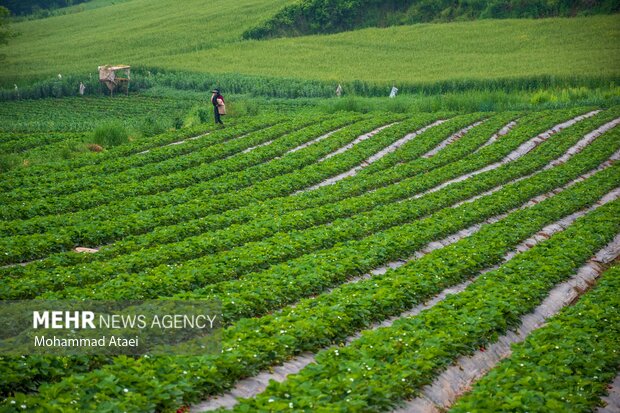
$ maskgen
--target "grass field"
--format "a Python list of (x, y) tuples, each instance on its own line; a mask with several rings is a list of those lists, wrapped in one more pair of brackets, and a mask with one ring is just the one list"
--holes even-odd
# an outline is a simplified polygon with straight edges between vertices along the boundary
[(14, 29), (22, 34), (0, 50), (8, 56), (0, 74), (0, 81), (6, 86), (29, 78), (88, 72), (95, 76), (98, 64), (123, 63), (141, 67), (162, 68), (203, 73), (235, 73), (283, 78), (314, 79), (336, 81), (361, 81), (384, 84), (436, 82), (457, 79), (478, 79), (519, 78), (546, 75), (562, 77), (617, 79), (620, 74), (620, 15), (565, 19), (481, 21), (445, 24), (432, 24), (364, 30), (332, 35), (261, 41), (240, 41), (240, 35), (243, 30), (287, 2), (266, 2), (259, 0), (244, 0), (231, 5), (215, 2), (189, 1), (181, 7), (169, 0), (133, 0), (128, 2), (74, 14), (15, 24)]
[[(163, 67), (199, 71), (207, 67), (210, 59), (217, 59), (218, 65), (210, 71), (338, 81), (358, 80), (381, 83), (429, 83), (454, 79), (486, 79), (523, 77), (541, 75), (607, 77), (620, 75), (620, 15), (588, 18), (524, 20), (502, 20), (439, 24), (428, 24), (380, 29), (368, 29), (327, 36), (316, 36), (255, 42), (238, 42), (217, 48), (161, 60)], [(152, 59), (150, 65), (157, 65)]]
[[(17, 168), (0, 174), (0, 299), (129, 299), (170, 298), (221, 302), (222, 351), (196, 356), (2, 356), (0, 363), (0, 410), (9, 412), (182, 411), (228, 406), (239, 412), (312, 411), (389, 411), (414, 396), (460, 357), (485, 353), (501, 336), (518, 327), (526, 314), (535, 314), (554, 286), (572, 278), (598, 251), (606, 250), (585, 273), (601, 277), (601, 288), (586, 295), (577, 312), (556, 307), (560, 318), (528, 340), (527, 354), (517, 353), (515, 363), (505, 363), (465, 400), (467, 412), (490, 400), (485, 393), (502, 383), (501, 374), (522, 378), (519, 388), (498, 393), (517, 411), (560, 411), (577, 403), (586, 410), (595, 407), (618, 369), (617, 322), (617, 269), (604, 272), (617, 256), (620, 228), (620, 128), (620, 108), (581, 107), (539, 111), (392, 113), (319, 112), (310, 108), (240, 117), (223, 129), (199, 125), (136, 140), (79, 157)], [(0, 133), (2, 148), (18, 147), (24, 155), (60, 141), (78, 138), (72, 133), (40, 134), (39, 146), (34, 136)], [(514, 402), (513, 390), (527, 398), (540, 382), (554, 382), (553, 403)], [(543, 358), (550, 345), (562, 368), (550, 369), (538, 364), (519, 370), (532, 353)], [(207, 399), (234, 389), (249, 399), (223, 403)], [(93, 255), (73, 252), (76, 246), (95, 248)], [(585, 358), (572, 357), (576, 340)], [(547, 333), (552, 328), (561, 330), (562, 341)], [(114, 109), (113, 100), (91, 102)], [(51, 101), (40, 101), (43, 112)], [(259, 386), (246, 386), (246, 377)], [(75, 98), (64, 105), (80, 104)]]
[(169, 55), (182, 54), (227, 43), (240, 37), (242, 31), (258, 19), (265, 18), (290, 0), (265, 1), (261, 0), (241, 0), (231, 4), (212, 0), (191, 0), (181, 3), (170, 0), (134, 0), (78, 13), (13, 24), (13, 30), (21, 34), (6, 47), (2, 47), (1, 52), (7, 54), (7, 62), (2, 65), (1, 78), (3, 82), (11, 82), (15, 79), (33, 75), (50, 75), (74, 73), (95, 72), (99, 64), (143, 64), (150, 59), (156, 59)]

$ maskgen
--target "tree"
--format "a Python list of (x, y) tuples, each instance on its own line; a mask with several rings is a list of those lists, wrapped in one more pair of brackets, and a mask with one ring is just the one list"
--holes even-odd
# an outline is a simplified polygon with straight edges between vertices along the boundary
[(8, 19), (10, 14), (8, 10), (4, 7), (0, 6), (0, 44), (4, 44), (8, 43), (8, 38), (12, 35), (8, 28)]

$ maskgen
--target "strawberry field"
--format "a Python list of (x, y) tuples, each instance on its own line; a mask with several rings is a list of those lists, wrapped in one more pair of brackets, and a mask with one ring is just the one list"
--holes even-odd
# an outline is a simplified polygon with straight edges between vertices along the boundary
[[(196, 356), (50, 356), (44, 355), (0, 356), (0, 411), (81, 412), (297, 411), (310, 412), (410, 411), (415, 412), (565, 412), (614, 411), (612, 394), (618, 390), (620, 323), (620, 107), (588, 107), (520, 112), (433, 113), (335, 112), (327, 114), (306, 108), (234, 118), (222, 129), (204, 123), (176, 129), (82, 156), (11, 169), (0, 174), (0, 300), (99, 300), (174, 299), (221, 302), (221, 352)], [(86, 119), (56, 120), (50, 128), (43, 114), (52, 109), (33, 104), (28, 126), (19, 119), (0, 131), (0, 150), (26, 155), (45, 146), (83, 138)], [(168, 109), (146, 98), (138, 103), (145, 109), (163, 113)], [(122, 108), (96, 103), (114, 116)]]

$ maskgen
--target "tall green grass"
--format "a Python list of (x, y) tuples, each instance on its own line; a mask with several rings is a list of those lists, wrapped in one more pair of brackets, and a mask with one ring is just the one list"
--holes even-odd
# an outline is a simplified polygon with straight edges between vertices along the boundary
[[(49, 82), (59, 74), (85, 74), (92, 83), (97, 81), (96, 66), (108, 63), (125, 63), (145, 71), (154, 69), (197, 74), (211, 74), (211, 80), (226, 83), (234, 93), (262, 93), (266, 95), (284, 95), (277, 91), (285, 78), (287, 86), (297, 81), (294, 96), (311, 96), (319, 86), (305, 82), (327, 82), (330, 88), (339, 83), (346, 84), (345, 92), (369, 95), (377, 94), (375, 85), (384, 89), (394, 84), (403, 91), (430, 84), (437, 91), (472, 88), (467, 84), (485, 82), (523, 89), (519, 84), (535, 83), (526, 87), (531, 90), (545, 85), (592, 86), (591, 79), (602, 79), (611, 82), (620, 80), (620, 15), (530, 20), (494, 20), (367, 29), (326, 36), (312, 36), (264, 41), (241, 41), (241, 34), (247, 27), (293, 0), (242, 0), (226, 3), (209, 0), (186, 0), (182, 5), (171, 0), (133, 0), (128, 2), (74, 14), (15, 24), (14, 29), (22, 34), (0, 49), (7, 57), (0, 72), (0, 85), (11, 88), (15, 82), (22, 88), (37, 79)], [(162, 84), (183, 90), (187, 87)]]
[(220, 63), (208, 72), (232, 72), (251, 75), (349, 82), (356, 80), (390, 85), (413, 84), (457, 81), (462, 82), (488, 80), (551, 77), (618, 77), (620, 73), (620, 15), (529, 20), (523, 19), (489, 20), (441, 24), (421, 24), (410, 26), (367, 29), (325, 36), (314, 36), (233, 43), (219, 48), (160, 59), (157, 64), (164, 68), (203, 72), (214, 55)]
[[(88, 10), (78, 13), (16, 23), (11, 26), (19, 35), (6, 47), (0, 47), (0, 54), (7, 55), (0, 71), (0, 83), (11, 84), (24, 78), (96, 71), (97, 66), (107, 64), (142, 64), (151, 60), (158, 61), (161, 57), (188, 53), (210, 48), (239, 39), (243, 31), (259, 20), (267, 17), (294, 0), (237, 0), (230, 2), (211, 0), (133, 0), (105, 7)], [(218, 64), (216, 54), (203, 69), (210, 69)]]

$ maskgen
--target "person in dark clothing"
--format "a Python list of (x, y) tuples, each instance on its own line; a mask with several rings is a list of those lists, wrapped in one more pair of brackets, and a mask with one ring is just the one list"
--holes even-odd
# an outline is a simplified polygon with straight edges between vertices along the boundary
[(214, 108), (214, 113), (215, 123), (223, 125), (221, 118), (221, 116), (226, 114), (225, 102), (223, 97), (218, 89), (214, 89), (212, 92), (211, 102)]

